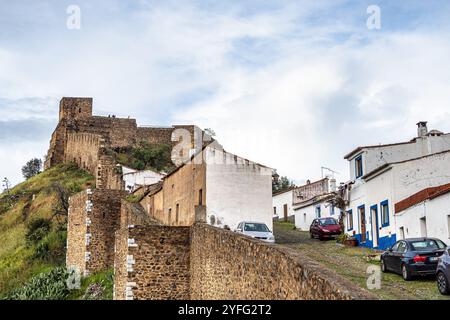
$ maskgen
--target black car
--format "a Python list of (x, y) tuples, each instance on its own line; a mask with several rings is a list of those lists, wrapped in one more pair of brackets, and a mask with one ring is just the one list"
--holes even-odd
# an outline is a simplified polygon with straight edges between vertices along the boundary
[(406, 239), (398, 241), (391, 247), (381, 255), (381, 268), (384, 273), (389, 271), (400, 274), (406, 280), (411, 280), (414, 276), (421, 275), (435, 275), (439, 258), (445, 251), (447, 245), (440, 240), (433, 238), (416, 238), (412, 239)]
[(450, 247), (448, 247), (445, 252), (439, 259), (437, 270), (436, 272), (437, 284), (440, 293), (445, 295), (450, 294)]

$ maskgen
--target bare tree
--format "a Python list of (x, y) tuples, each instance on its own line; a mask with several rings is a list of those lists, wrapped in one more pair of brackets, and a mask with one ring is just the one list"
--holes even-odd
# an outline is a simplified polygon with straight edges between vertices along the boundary
[(67, 219), (69, 208), (69, 203), (70, 191), (60, 183), (56, 183), (52, 184), (52, 190), (56, 193), (57, 201), (54, 207), (53, 208), (53, 214), (51, 218), (51, 219), (61, 217), (64, 219)]

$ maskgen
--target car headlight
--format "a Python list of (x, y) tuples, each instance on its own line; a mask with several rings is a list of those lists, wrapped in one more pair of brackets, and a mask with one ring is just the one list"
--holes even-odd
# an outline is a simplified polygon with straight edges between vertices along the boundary
[(269, 238), (268, 236), (268, 240), (275, 240), (275, 237), (274, 236), (270, 236)]

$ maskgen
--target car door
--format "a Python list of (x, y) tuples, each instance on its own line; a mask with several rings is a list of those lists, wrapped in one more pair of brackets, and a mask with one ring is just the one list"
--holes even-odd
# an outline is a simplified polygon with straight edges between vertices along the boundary
[(315, 220), (317, 219), (313, 220), (312, 225), (311, 223), (310, 230), (311, 234), (315, 235), (317, 230), (317, 220)]
[(398, 273), (402, 273), (401, 272), (402, 259), (407, 250), (407, 243), (404, 241), (400, 241), (396, 251), (393, 251), (392, 262), (393, 266), (393, 270)]
[(388, 270), (395, 270), (394, 267), (394, 252), (396, 252), (400, 243), (400, 241), (398, 241), (390, 248), (386, 251), (384, 258), (385, 265)]

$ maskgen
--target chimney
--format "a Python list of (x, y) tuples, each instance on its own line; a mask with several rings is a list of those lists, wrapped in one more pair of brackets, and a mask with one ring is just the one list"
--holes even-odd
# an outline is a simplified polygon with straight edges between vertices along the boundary
[(417, 123), (417, 127), (418, 137), (425, 137), (427, 135), (428, 131), (427, 127), (427, 123), (426, 121), (422, 121)]

